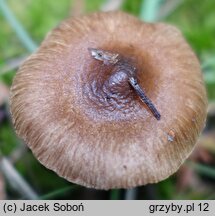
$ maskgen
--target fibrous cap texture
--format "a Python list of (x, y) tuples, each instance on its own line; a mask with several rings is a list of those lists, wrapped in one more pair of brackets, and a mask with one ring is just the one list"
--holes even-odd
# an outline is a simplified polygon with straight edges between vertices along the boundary
[[(166, 178), (177, 170), (191, 152), (204, 125), (206, 114), (207, 99), (199, 63), (195, 55), (179, 31), (174, 27), (161, 23), (151, 24), (143, 22), (132, 16), (122, 12), (103, 12), (65, 20), (56, 28), (50, 32), (38, 50), (27, 59), (16, 74), (11, 90), (11, 110), (13, 123), (17, 133), (28, 145), (37, 159), (45, 166), (71, 182), (98, 189), (127, 188), (158, 182)], [(129, 60), (136, 69), (139, 84), (160, 112), (161, 120), (156, 120), (136, 94), (121, 71), (116, 72), (114, 66), (106, 65), (92, 57), (89, 52), (89, 48), (101, 49), (118, 54)]]

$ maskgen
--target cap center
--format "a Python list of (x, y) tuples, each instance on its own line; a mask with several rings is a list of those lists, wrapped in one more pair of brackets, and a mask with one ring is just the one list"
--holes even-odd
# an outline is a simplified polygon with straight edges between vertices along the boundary
[[(135, 95), (133, 91), (131, 86), (128, 81), (129, 77), (128, 71), (121, 65), (119, 65), (109, 67), (109, 70), (103, 70), (99, 71), (100, 75), (98, 73), (92, 74), (90, 78), (86, 84), (85, 82), (84, 89), (84, 94), (89, 102), (100, 111), (116, 111), (125, 112), (130, 110), (134, 105), (134, 99)], [(104, 64), (102, 67), (106, 67)]]

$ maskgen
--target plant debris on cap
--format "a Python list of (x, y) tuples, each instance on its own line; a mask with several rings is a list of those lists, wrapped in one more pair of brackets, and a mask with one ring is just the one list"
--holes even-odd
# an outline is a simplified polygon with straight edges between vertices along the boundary
[[(174, 27), (166, 24), (158, 23), (152, 24), (143, 22), (132, 16), (122, 12), (99, 12), (93, 14), (69, 19), (64, 21), (48, 35), (38, 50), (27, 59), (16, 74), (11, 90), (11, 110), (13, 123), (17, 133), (28, 145), (37, 159), (44, 165), (69, 181), (89, 187), (100, 189), (127, 188), (158, 182), (173, 174), (190, 154), (205, 123), (207, 102), (206, 94), (199, 63), (195, 55), (179, 31)], [(136, 92), (140, 87), (160, 114), (155, 117), (147, 105)], [(124, 70), (130, 68), (134, 68), (136, 80), (133, 84)], [(94, 52), (98, 50), (112, 54), (113, 58), (107, 57), (108, 61), (100, 61), (100, 54)], [(118, 56), (123, 60), (123, 64), (117, 64), (114, 58)]]

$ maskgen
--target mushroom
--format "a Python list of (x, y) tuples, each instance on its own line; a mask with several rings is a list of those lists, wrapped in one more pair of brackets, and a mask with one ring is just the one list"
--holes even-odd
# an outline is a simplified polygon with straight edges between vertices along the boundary
[[(159, 23), (152, 24), (143, 22), (134, 17), (123, 12), (99, 12), (94, 14), (72, 18), (65, 20), (48, 35), (38, 50), (25, 61), (15, 76), (11, 90), (11, 110), (13, 123), (17, 133), (28, 145), (37, 159), (44, 165), (69, 181), (88, 187), (100, 189), (127, 188), (158, 182), (166, 178), (175, 172), (190, 154), (205, 123), (207, 102), (206, 93), (198, 60), (178, 29), (170, 25)], [(131, 77), (128, 72), (129, 68), (134, 71)], [(144, 101), (144, 96), (151, 103)]]

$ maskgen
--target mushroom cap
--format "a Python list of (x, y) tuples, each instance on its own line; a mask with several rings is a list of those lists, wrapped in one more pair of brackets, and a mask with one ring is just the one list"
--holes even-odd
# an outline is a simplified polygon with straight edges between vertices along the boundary
[[(98, 189), (127, 188), (158, 182), (173, 174), (190, 154), (205, 123), (207, 102), (206, 93), (198, 60), (178, 29), (170, 25), (159, 23), (152, 24), (143, 22), (134, 17), (123, 12), (100, 12), (89, 15), (67, 19), (49, 33), (39, 49), (27, 59), (16, 74), (11, 90), (11, 110), (13, 123), (17, 133), (28, 145), (37, 159), (45, 166), (71, 182)], [(157, 121), (128, 84), (124, 82), (116, 91), (107, 97), (104, 86), (110, 78), (114, 70), (112, 66), (107, 66), (91, 57), (87, 48), (98, 48), (119, 54), (131, 60), (137, 69), (137, 76), (140, 85), (161, 113), (161, 120)]]

